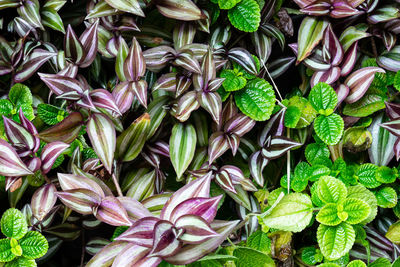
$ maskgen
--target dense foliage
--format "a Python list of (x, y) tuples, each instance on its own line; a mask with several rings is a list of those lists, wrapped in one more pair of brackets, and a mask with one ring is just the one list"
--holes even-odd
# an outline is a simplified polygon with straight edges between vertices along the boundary
[(0, 161), (0, 210), (1, 214), (0, 266), (43, 266), (230, 267), (314, 266), (329, 267), (398, 267), (400, 248), (400, 181), (400, 45), (397, 38), (400, 33), (400, 0), (42, 0), (0, 0)]

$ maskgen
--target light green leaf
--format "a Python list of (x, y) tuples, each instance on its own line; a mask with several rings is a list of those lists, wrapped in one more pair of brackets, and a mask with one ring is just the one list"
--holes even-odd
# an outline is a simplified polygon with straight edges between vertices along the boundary
[(327, 203), (337, 203), (341, 200), (347, 197), (347, 190), (345, 184), (341, 181), (340, 180), (330, 176), (323, 176), (318, 180), (317, 184), (317, 188), (316, 190), (319, 198), (322, 202)]
[(10, 90), (9, 95), (8, 95), (11, 102), (17, 107), (23, 104), (33, 105), (32, 104), (32, 95), (30, 89), (26, 86), (22, 84), (18, 83), (14, 85), (13, 85), (11, 89)]
[(308, 162), (312, 165), (316, 158), (317, 159), (321, 157), (325, 157), (329, 158), (330, 157), (330, 153), (329, 149), (325, 144), (321, 143), (312, 143), (308, 145), (307, 144), (305, 151), (305, 156)]
[(338, 206), (338, 213), (342, 212), (346, 214), (347, 219), (345, 221), (348, 223), (352, 224), (356, 224), (360, 223), (366, 219), (367, 219), (371, 211), (371, 209), (367, 202), (364, 201), (360, 199), (354, 198), (347, 198), (339, 203)]
[(285, 112), (284, 121), (285, 128), (286, 127), (291, 128), (295, 128), (299, 121), (301, 116), (301, 110), (296, 106), (288, 106)]
[(28, 229), (25, 217), (19, 210), (14, 208), (10, 208), (3, 213), (0, 224), (1, 224), (1, 230), (4, 235), (11, 238), (17, 239), (17, 240), (21, 238), (27, 233)]
[(366, 219), (362, 222), (360, 223), (365, 224), (370, 222), (376, 217), (377, 213), (377, 200), (374, 194), (363, 186), (359, 184), (355, 186), (351, 186), (347, 188), (348, 192), (347, 198), (356, 198), (362, 200), (368, 204), (370, 208), (370, 213)]
[(295, 129), (303, 128), (311, 124), (314, 120), (317, 114), (317, 113), (310, 103), (306, 98), (298, 96), (294, 96), (289, 99), (289, 101), (287, 106), (287, 110), (285, 114), (285, 126), (291, 128), (297, 128)]
[(251, 266), (268, 267), (275, 267), (275, 264), (273, 259), (267, 255), (261, 252), (251, 248), (245, 247), (236, 247), (232, 255), (238, 258), (235, 262), (236, 267), (247, 267)]
[(314, 47), (317, 46), (323, 37), (325, 30), (328, 25), (327, 21), (319, 18), (310, 16), (306, 16), (303, 20), (300, 26), (298, 37), (298, 49), (297, 62), (300, 62), (306, 58), (310, 55)]
[(18, 257), (12, 261), (8, 263), (7, 263), (5, 267), (36, 267), (37, 265), (34, 259), (28, 259), (24, 257)]
[(329, 85), (325, 83), (321, 82), (317, 84), (311, 89), (308, 99), (315, 110), (319, 113), (323, 115), (328, 116), (333, 113), (335, 107), (336, 107), (338, 100), (337, 96), (333, 88)]
[(261, 20), (260, 13), (260, 8), (258, 4), (255, 0), (243, 0), (233, 8), (228, 11), (228, 17), (233, 26), (242, 31), (247, 32), (253, 32), (257, 30), (259, 26)]
[(34, 231), (29, 231), (20, 241), (19, 243), (22, 249), (24, 258), (33, 259), (39, 258), (46, 254), (46, 253), (48, 249), (48, 243), (46, 239), (43, 235), (38, 232)]
[(329, 145), (334, 145), (338, 143), (343, 133), (344, 127), (344, 122), (342, 118), (337, 114), (334, 113), (328, 116), (321, 115), (316, 118), (314, 124), (314, 129), (318, 137), (325, 143)]
[(398, 176), (398, 172), (396, 168), (390, 168), (386, 166), (381, 166), (377, 169), (376, 174), (376, 180), (382, 183), (391, 183), (395, 182)]
[(58, 107), (52, 105), (46, 104), (39, 104), (37, 108), (37, 113), (40, 119), (44, 122), (49, 125), (54, 125), (60, 122), (66, 117), (68, 116), (68, 113), (62, 109)]
[(343, 109), (343, 114), (348, 116), (359, 117), (365, 117), (370, 115), (376, 112), (377, 111), (385, 108), (385, 99), (380, 95), (373, 92), (367, 92), (361, 99), (355, 102), (350, 104), (346, 104)]
[(340, 265), (336, 263), (327, 262), (319, 265), (317, 266), (319, 267), (341, 267)]
[(255, 78), (247, 83), (244, 89), (241, 90), (235, 94), (235, 102), (238, 107), (244, 114), (257, 121), (264, 121), (269, 119), (271, 115), (275, 105), (275, 95), (271, 85), (266, 81), (259, 78)]
[(10, 239), (11, 252), (16, 256), (17, 256), (17, 257), (22, 255), (22, 249), (17, 240), (13, 238)]
[(10, 240), (5, 238), (6, 239), (0, 239), (0, 265), (1, 263), (2, 262), (8, 262), (14, 259), (15, 257), (11, 250)]
[(323, 257), (320, 250), (315, 248), (316, 247), (305, 247), (302, 252), (301, 254), (301, 258), (304, 263), (308, 265), (314, 265), (322, 261), (323, 259)]
[(275, 228), (281, 230), (295, 232), (299, 232), (306, 228), (310, 222), (312, 218), (313, 206), (310, 198), (308, 195), (299, 193), (290, 193), (292, 194), (285, 195), (277, 205), (273, 208), (267, 211), (267, 216), (260, 215), (265, 225), (271, 228)]
[(313, 165), (310, 169), (308, 175), (309, 175), (308, 179), (313, 182), (317, 181), (321, 177), (330, 175), (331, 171), (328, 167), (321, 165)]
[(316, 217), (317, 221), (325, 225), (334, 226), (339, 224), (342, 222), (341, 218), (338, 217), (338, 212), (337, 208), (338, 208), (336, 203), (328, 203), (319, 211)]
[(182, 175), (185, 171), (191, 162), (194, 156), (196, 145), (197, 138), (195, 128), (190, 124), (186, 124), (178, 123), (173, 126), (172, 132), (169, 143), (170, 147), (170, 156), (172, 164), (176, 172), (178, 180), (182, 177)]
[(247, 240), (247, 246), (254, 249), (262, 252), (268, 254), (271, 252), (271, 241), (267, 235), (267, 234), (260, 230), (258, 230), (249, 236)]
[(10, 115), (13, 109), (13, 105), (12, 104), (9, 100), (5, 99), (0, 99), (0, 115), (2, 115), (6, 116)]
[(353, 260), (355, 261), (351, 261), (347, 266), (348, 267), (367, 267), (367, 266), (363, 261), (359, 260)]
[(236, 4), (240, 2), (242, 0), (218, 0), (218, 4), (220, 9), (229, 9), (233, 8)]
[(347, 27), (342, 33), (339, 38), (339, 40), (345, 52), (349, 49), (352, 44), (357, 41), (370, 35), (370, 34), (366, 32), (368, 30), (368, 26), (365, 24), (358, 24), (358, 25)]
[(334, 260), (338, 259), (348, 253), (352, 247), (354, 243), (355, 239), (355, 232), (352, 226), (346, 222), (342, 222), (342, 223), (336, 226), (328, 226), (320, 224), (317, 231), (317, 237), (318, 243), (322, 253), (326, 259), (330, 260)]
[(368, 188), (375, 188), (381, 185), (381, 184), (376, 178), (376, 173), (378, 169), (379, 168), (375, 165), (370, 163), (365, 163), (367, 164), (362, 164), (359, 168), (356, 173), (356, 175), (358, 178), (359, 183), (363, 185)]
[[(379, 258), (377, 259), (373, 262), (368, 265), (368, 267), (387, 267), (391, 266), (391, 262), (386, 258)], [(396, 267), (398, 266), (394, 266), (392, 267)]]
[(393, 85), (395, 88), (396, 89), (399, 91), (400, 91), (400, 71), (398, 71), (394, 77)]
[(383, 208), (393, 208), (396, 206), (398, 199), (396, 191), (391, 187), (384, 187), (375, 192), (375, 194), (377, 201), (378, 206), (382, 207)]
[(392, 224), (389, 228), (385, 235), (389, 240), (395, 244), (400, 244), (400, 222), (395, 222), (397, 223)]
[(59, 31), (65, 34), (65, 30), (62, 19), (61, 18), (57, 12), (57, 11), (51, 8), (46, 8), (46, 7), (42, 9), (41, 14), (41, 20), (44, 26), (54, 29), (54, 30)]
[(17, 106), (18, 112), (16, 109), (17, 113), (14, 115), (13, 116), (13, 120), (20, 122), (18, 113), (20, 108), (21, 109), (22, 109), (24, 116), (29, 120), (33, 120), (35, 117), (33, 108), (31, 104), (23, 104), (18, 107)]
[(233, 91), (237, 91), (245, 87), (247, 81), (243, 76), (237, 75), (237, 73), (233, 70), (225, 69), (220, 73), (220, 77), (225, 79), (222, 85), (224, 86), (225, 91), (229, 92)]

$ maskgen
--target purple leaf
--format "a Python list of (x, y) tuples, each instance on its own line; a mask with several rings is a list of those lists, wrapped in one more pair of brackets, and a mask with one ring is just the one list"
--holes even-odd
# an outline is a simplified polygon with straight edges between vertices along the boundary
[(262, 187), (263, 187), (264, 183), (263, 171), (266, 165), (268, 164), (269, 160), (263, 157), (261, 153), (261, 151), (256, 151), (250, 156), (249, 161), (249, 166), (250, 172), (256, 183)]
[(160, 219), (153, 217), (145, 217), (137, 221), (127, 230), (120, 235), (114, 240), (121, 241), (126, 241), (138, 245), (145, 247), (152, 248), (153, 244), (153, 240), (154, 230), (156, 224)]
[(342, 61), (341, 66), (341, 76), (344, 77), (350, 74), (350, 73), (353, 69), (357, 59), (357, 51), (358, 41), (357, 41), (353, 43), (347, 51)]
[(279, 136), (283, 135), (284, 131), (284, 117), (286, 109), (282, 109), (274, 115), (268, 122), (262, 131), (258, 139), (258, 142), (259, 146), (263, 147), (266, 143), (267, 140), (269, 136)]
[(35, 157), (27, 157), (24, 161), (24, 162), (30, 171), (35, 172), (41, 168), (42, 163), (40, 159), (41, 158)]
[(36, 153), (38, 151), (40, 144), (40, 139), (36, 136), (38, 136), (38, 133), (36, 128), (31, 121), (27, 119), (23, 113), (22, 107), (21, 109), (20, 107), (19, 114), (19, 118), (22, 125), (28, 132), (34, 136), (35, 144), (32, 150), (32, 151)]
[(68, 93), (72, 94), (74, 96), (73, 100), (74, 99), (78, 100), (83, 92), (83, 86), (78, 80), (66, 76), (62, 76), (57, 74), (49, 74), (39, 73), (39, 75), (42, 81), (49, 87), (52, 92), (58, 96)]
[(193, 91), (189, 91), (181, 97), (180, 98), (177, 103), (173, 105), (172, 112), (173, 116), (182, 122), (186, 121), (190, 116), (191, 112), (198, 109), (200, 106), (199, 102), (197, 100), (197, 93)]
[(27, 166), (23, 163), (15, 151), (5, 140), (1, 139), (0, 140), (0, 175), (6, 176), (10, 176), (15, 177), (28, 175), (33, 174), (31, 170), (29, 170)]
[(205, 18), (205, 17), (201, 10), (190, 0), (164, 0), (156, 2), (156, 6), (159, 12), (163, 15), (169, 18), (186, 21), (190, 21), (197, 20)]
[(360, 11), (354, 8), (350, 5), (348, 4), (346, 0), (336, 0), (334, 1), (333, 1), (331, 13), (330, 12), (331, 17), (339, 19), (351, 16), (355, 16), (362, 13), (362, 11)]
[(129, 84), (129, 88), (128, 90), (132, 91), (142, 106), (143, 105), (146, 109), (147, 107), (147, 82), (144, 80), (140, 80), (136, 82), (130, 82)]
[(252, 56), (248, 51), (243, 48), (234, 48), (229, 50), (228, 54), (228, 58), (239, 64), (241, 66), (248, 72), (253, 75), (257, 75), (258, 73), (257, 67), (255, 61)]
[(133, 38), (131, 47), (124, 62), (123, 68), (124, 72), (124, 76), (130, 81), (137, 81), (141, 78), (140, 77), (144, 76), (146, 68), (146, 64), (145, 60), (143, 56), (141, 47), (136, 38)]
[(332, 84), (337, 81), (340, 77), (341, 73), (341, 69), (338, 67), (333, 67), (328, 70), (324, 71), (318, 71), (314, 73), (310, 81), (310, 86), (313, 87), (320, 82), (323, 82), (328, 84)]
[(91, 259), (86, 265), (86, 267), (94, 267), (107, 266), (111, 266), (116, 256), (118, 255), (125, 250), (126, 251), (129, 246), (128, 242), (117, 241), (111, 243), (103, 248), (93, 257)]
[(331, 24), (329, 24), (325, 31), (325, 33), (323, 41), (324, 50), (326, 50), (330, 55), (330, 63), (334, 66), (336, 66), (342, 61), (344, 53), (343, 49), (339, 41), (339, 40), (333, 31)]
[(220, 120), (222, 108), (222, 101), (220, 96), (219, 93), (215, 92), (198, 92), (198, 93), (197, 97), (198, 101), (203, 108), (209, 112), (215, 122), (218, 124), (220, 123)]
[(338, 101), (337, 106), (338, 106), (345, 100), (349, 93), (350, 92), (349, 87), (343, 84), (340, 84), (336, 90), (337, 98), (338, 96)]
[(65, 56), (72, 59), (73, 62), (77, 64), (81, 64), (85, 61), (86, 55), (86, 51), (81, 42), (78, 38), (71, 26), (70, 23), (67, 28), (67, 31), (64, 38), (64, 46)]
[(126, 82), (122, 82), (117, 85), (112, 92), (112, 94), (115, 100), (115, 102), (121, 113), (123, 114), (131, 108), (133, 101), (134, 97), (134, 93), (132, 89), (131, 91), (130, 84), (132, 83)]
[(81, 68), (85, 68), (91, 65), (95, 58), (97, 53), (98, 43), (98, 21), (97, 19), (94, 23), (83, 32), (79, 39), (82, 45), (85, 52), (85, 56), (81, 62), (78, 63)]
[(36, 147), (36, 140), (32, 134), (26, 129), (21, 125), (10, 119), (4, 116), (3, 115), (4, 130), (9, 141), (13, 146), (16, 150), (18, 154), (22, 157), (26, 156), (32, 153), (31, 151)]
[(75, 189), (87, 189), (92, 191), (99, 195), (101, 198), (105, 197), (105, 194), (103, 190), (98, 183), (97, 183), (89, 178), (82, 176), (72, 174), (68, 174), (58, 173), (57, 176), (58, 176), (58, 180), (63, 191)]
[(125, 209), (118, 199), (112, 196), (107, 196), (101, 200), (101, 203), (94, 213), (97, 219), (110, 225), (117, 226), (129, 226), (132, 224)]
[(386, 108), (386, 113), (391, 120), (394, 120), (400, 118), (400, 104), (395, 103), (385, 102)]
[(190, 215), (184, 215), (178, 218), (175, 223), (175, 227), (179, 229), (184, 229), (184, 232), (178, 239), (186, 244), (200, 244), (209, 239), (220, 235), (214, 231), (210, 226), (209, 223), (199, 216), (188, 214)]
[(242, 136), (251, 130), (255, 125), (255, 121), (243, 114), (237, 114), (226, 123), (224, 127), (224, 132), (227, 133), (233, 133), (240, 137)]
[(41, 157), (42, 165), (41, 167), (44, 174), (48, 173), (51, 169), (58, 156), (62, 154), (69, 146), (68, 144), (58, 141), (54, 142), (52, 142), (45, 145), (41, 153)]
[(400, 119), (396, 119), (388, 122), (382, 123), (380, 125), (381, 127), (387, 130), (394, 135), (398, 137), (400, 137)]
[(236, 194), (236, 189), (235, 191), (234, 185), (230, 176), (228, 172), (226, 171), (220, 171), (219, 173), (215, 175), (215, 181), (223, 190), (232, 192), (232, 193)]
[(178, 239), (183, 233), (183, 229), (176, 229), (173, 224), (168, 221), (161, 220), (156, 223), (154, 230), (154, 241), (152, 249), (149, 256), (152, 257), (165, 257), (172, 256), (178, 252), (182, 244)]
[(98, 89), (90, 91), (90, 97), (92, 102), (95, 107), (102, 108), (112, 111), (120, 115), (122, 115), (119, 110), (117, 105), (112, 94), (106, 90), (102, 89)]
[(83, 116), (78, 112), (72, 112), (69, 116), (59, 123), (39, 133), (39, 138), (44, 141), (50, 143), (50, 142), (61, 141), (67, 143), (71, 143), (77, 137), (82, 126), (83, 120)]
[[(161, 262), (161, 259), (156, 257), (147, 257), (147, 255), (150, 250), (151, 249), (141, 246), (130, 243), (124, 249), (121, 253), (119, 253), (115, 259), (112, 264), (112, 267), (138, 266), (155, 267)], [(148, 260), (156, 260), (155, 264), (148, 263)]]
[(35, 49), (30, 55), (29, 57), (22, 65), (17, 71), (14, 77), (14, 81), (15, 83), (19, 83), (24, 81), (31, 77), (41, 66), (51, 58), (57, 55), (58, 54), (54, 52), (50, 52), (42, 49)]
[(176, 53), (176, 51), (170, 47), (168, 46), (157, 46), (159, 47), (151, 48), (143, 52), (143, 55), (145, 59), (146, 63), (146, 68), (154, 72), (158, 72), (166, 66), (167, 66), (168, 62), (174, 58)]
[(184, 50), (180, 52), (176, 55), (176, 59), (174, 60), (173, 65), (181, 67), (185, 69), (190, 72), (194, 73), (201, 74), (201, 68), (199, 63), (196, 59), (193, 54), (190, 50)]
[(43, 186), (36, 190), (32, 197), (31, 202), (32, 213), (38, 221), (42, 221), (51, 210), (54, 206), (57, 200), (57, 198), (56, 194), (57, 190), (54, 184), (47, 184)]
[(208, 153), (209, 157), (209, 162), (212, 163), (213, 161), (219, 157), (229, 149), (229, 143), (224, 133), (222, 132), (215, 132), (210, 136), (209, 141)]
[(288, 151), (293, 148), (301, 145), (301, 143), (299, 143), (288, 138), (283, 136), (275, 136), (271, 138), (270, 144), (263, 148), (261, 154), (262, 152), (263, 158), (264, 157), (270, 160), (275, 159), (280, 157)]
[(72, 210), (84, 215), (88, 215), (93, 213), (93, 209), (97, 208), (101, 204), (101, 200), (100, 196), (96, 193), (90, 190), (81, 188), (82, 189), (74, 189), (68, 190), (61, 192), (56, 192), (56, 194), (63, 203), (65, 205)]

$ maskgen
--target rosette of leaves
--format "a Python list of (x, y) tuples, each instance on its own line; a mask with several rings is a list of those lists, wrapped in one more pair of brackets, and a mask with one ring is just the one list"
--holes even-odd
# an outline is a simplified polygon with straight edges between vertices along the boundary
[(5, 263), (5, 266), (37, 266), (35, 259), (39, 258), (45, 255), (49, 246), (45, 237), (40, 233), (36, 231), (28, 231), (28, 228), (25, 216), (18, 210), (14, 208), (10, 208), (3, 213), (0, 223), (1, 227), (1, 232), (7, 237), (0, 240), (0, 262)]

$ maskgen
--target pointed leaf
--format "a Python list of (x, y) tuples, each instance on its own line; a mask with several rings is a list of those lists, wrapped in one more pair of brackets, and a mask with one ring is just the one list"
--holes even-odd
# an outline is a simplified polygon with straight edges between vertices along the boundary
[(67, 143), (71, 143), (77, 137), (82, 126), (83, 120), (83, 116), (78, 112), (72, 112), (69, 116), (59, 123), (39, 133), (40, 139), (48, 143), (57, 141), (61, 141)]

